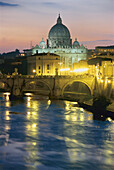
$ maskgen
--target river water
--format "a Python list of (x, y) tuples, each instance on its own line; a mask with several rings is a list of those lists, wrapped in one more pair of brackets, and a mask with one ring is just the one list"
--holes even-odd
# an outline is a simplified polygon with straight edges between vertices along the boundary
[(101, 121), (93, 120), (93, 115), (90, 113), (78, 107), (76, 102), (72, 102), (55, 100), (51, 101), (43, 97), (26, 97), (22, 100), (12, 101), (5, 97), (1, 93), (0, 98), (0, 170), (37, 170), (65, 170), (110, 170), (114, 169), (114, 121)]

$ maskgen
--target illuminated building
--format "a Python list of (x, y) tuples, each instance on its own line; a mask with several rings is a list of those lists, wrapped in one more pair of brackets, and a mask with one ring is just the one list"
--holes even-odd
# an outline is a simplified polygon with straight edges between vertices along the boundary
[(60, 56), (56, 55), (57, 54), (47, 53), (38, 53), (40, 54), (35, 54), (32, 56), (28, 57), (28, 74), (31, 74), (40, 75), (38, 76), (43, 75), (55, 75), (57, 74), (56, 71), (57, 73), (59, 69), (60, 71)]
[(43, 38), (39, 45), (36, 45), (36, 46), (32, 48), (32, 55), (43, 53), (52, 53), (60, 56), (60, 64), (61, 62), (60, 69), (62, 69), (68, 68), (72, 69), (74, 63), (76, 63), (80, 61), (81, 60), (86, 60), (87, 58), (87, 48), (86, 48), (82, 45), (80, 45), (76, 38), (72, 44), (72, 41), (69, 29), (62, 23), (62, 18), (61, 20), (60, 14), (58, 18), (57, 17), (57, 22), (50, 30), (48, 35), (47, 44), (46, 43)]
[(105, 52), (109, 52), (114, 53), (114, 46), (97, 46), (95, 49), (95, 51), (101, 53)]
[(114, 60), (110, 59), (112, 58), (107, 58), (97, 57), (95, 58), (91, 58), (93, 59), (88, 60), (89, 70), (89, 74), (92, 75), (96, 75), (97, 73), (97, 76), (104, 77), (113, 77), (114, 75)]
[(81, 60), (77, 63), (74, 63), (73, 66), (73, 72), (76, 74), (88, 74), (89, 68), (89, 64), (88, 66), (87, 60)]
[(114, 60), (114, 46), (97, 46), (95, 49), (95, 56), (105, 58), (112, 58), (110, 59)]

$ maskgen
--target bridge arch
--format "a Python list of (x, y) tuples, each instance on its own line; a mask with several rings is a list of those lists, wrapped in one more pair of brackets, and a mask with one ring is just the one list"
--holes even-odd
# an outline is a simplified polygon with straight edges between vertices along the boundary
[(39, 90), (43, 92), (43, 91), (46, 92), (47, 92), (48, 96), (50, 94), (51, 95), (52, 94), (52, 90), (50, 86), (47, 82), (40, 80), (35, 81), (37, 80), (28, 80), (27, 82), (26, 80), (24, 87), (23, 88), (23, 92), (26, 91), (33, 91), (34, 92)]
[[(84, 90), (85, 87), (86, 92), (88, 91), (88, 94), (91, 95), (93, 94), (93, 91), (90, 85), (86, 82), (82, 80), (72, 80), (71, 82), (68, 82), (63, 86), (63, 88), (62, 88), (62, 95), (64, 95), (65, 90), (68, 90), (68, 88), (71, 90), (70, 87), (72, 88), (71, 86), (76, 85), (76, 88), (77, 88), (77, 92), (81, 92), (81, 91), (78, 91), (79, 90), (79, 86), (84, 86), (82, 88)], [(81, 90), (81, 87), (80, 90)], [(67, 88), (67, 87), (69, 87)], [(83, 91), (82, 92), (83, 93)]]

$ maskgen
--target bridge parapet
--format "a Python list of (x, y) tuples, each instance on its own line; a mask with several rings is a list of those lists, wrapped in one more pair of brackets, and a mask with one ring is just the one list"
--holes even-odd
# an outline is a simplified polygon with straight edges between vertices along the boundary
[[(75, 82), (79, 82), (84, 84), (90, 89), (91, 93), (91, 95), (93, 95), (95, 88), (96, 84), (96, 80), (95, 76), (87, 75), (68, 76), (46, 76), (28, 75), (0, 75), (0, 83), (4, 83), (5, 84), (4, 88), (5, 88), (9, 91), (14, 95), (19, 96), (17, 95), (22, 95), (25, 90), (27, 90), (27, 84), (29, 84), (32, 82), (34, 82), (34, 86), (35, 88), (30, 90), (37, 91), (38, 91), (40, 86), (42, 86), (42, 90), (40, 91), (43, 91), (43, 87), (47, 87), (50, 92), (50, 96), (54, 96), (56, 98), (61, 98), (63, 95), (64, 91), (67, 86), (72, 84)], [(98, 84), (98, 87), (96, 87), (98, 92), (99, 93), (100, 93), (98, 89), (102, 88), (101, 85)], [(114, 81), (113, 81), (111, 86), (110, 87), (113, 88), (114, 88)], [(109, 89), (109, 84), (110, 85), (109, 83), (108, 87)], [(111, 80), (112, 82), (112, 79)], [(44, 83), (44, 86), (43, 85)]]
[(91, 84), (94, 77), (92, 76), (85, 75), (81, 76), (46, 76), (28, 75), (1, 75), (0, 77), (0, 81), (3, 83), (5, 83), (8, 90), (10, 89), (10, 92), (14, 95), (22, 95), (22, 94), (27, 83), (35, 82), (37, 85), (37, 82), (41, 82), (45, 84), (49, 89), (52, 96), (58, 97), (63, 95), (63, 93), (65, 86), (74, 82), (74, 81), (78, 81), (82, 82), (86, 84), (91, 88)]

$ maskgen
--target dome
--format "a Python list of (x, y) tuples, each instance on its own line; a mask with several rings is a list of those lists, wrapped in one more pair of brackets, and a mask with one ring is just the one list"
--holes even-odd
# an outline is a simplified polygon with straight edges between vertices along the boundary
[(65, 37), (66, 39), (66, 37), (70, 38), (70, 33), (68, 29), (65, 25), (62, 24), (62, 19), (60, 18), (60, 14), (57, 20), (57, 24), (56, 24), (50, 29), (48, 37), (50, 38), (55, 37), (55, 38), (58, 37)]
[(80, 45), (78, 41), (77, 42), (77, 38), (75, 38), (75, 40), (73, 44), (74, 49), (75, 47), (79, 47)]
[(57, 24), (55, 25), (54, 25), (51, 29), (49, 33), (49, 36), (47, 37), (52, 38), (56, 38), (61, 37), (59, 38), (63, 37), (67, 38), (65, 37), (70, 38), (70, 33), (68, 29), (65, 25), (61, 24)]
[(60, 14), (57, 20), (57, 22), (50, 30), (48, 36), (49, 46), (53, 47), (66, 46), (71, 46), (71, 45), (70, 33), (68, 29), (65, 25), (62, 24), (62, 20), (60, 16)]
[(39, 45), (39, 48), (45, 48), (46, 46), (46, 44), (43, 38), (42, 39), (42, 40)]

